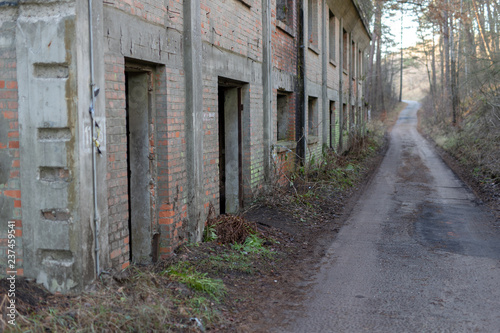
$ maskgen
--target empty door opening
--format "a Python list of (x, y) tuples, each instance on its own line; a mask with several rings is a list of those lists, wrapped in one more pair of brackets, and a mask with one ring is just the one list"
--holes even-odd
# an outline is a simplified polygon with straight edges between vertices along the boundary
[(226, 82), (219, 82), (218, 90), (219, 146), (219, 182), (220, 214), (231, 213), (237, 213), (243, 204), (242, 157), (242, 88)]
[(336, 136), (336, 116), (335, 111), (336, 113), (335, 103), (334, 101), (330, 101), (330, 118), (329, 116), (330, 124), (330, 148), (335, 149), (336, 149), (336, 141), (337, 143)]
[(125, 74), (126, 112), (127, 156), (127, 162), (129, 221), (129, 234), (130, 260), (135, 263), (146, 263), (151, 262), (152, 249), (151, 222), (151, 202), (149, 188), (149, 184), (151, 176), (149, 158), (149, 123), (151, 103), (150, 88), (151, 72), (127, 69)]

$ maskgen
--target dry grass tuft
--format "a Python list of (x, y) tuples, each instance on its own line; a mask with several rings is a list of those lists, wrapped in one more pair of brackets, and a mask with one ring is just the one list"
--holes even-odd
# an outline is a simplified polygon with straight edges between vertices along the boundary
[(209, 211), (209, 215), (207, 221), (207, 226), (215, 229), (215, 232), (217, 236), (217, 242), (224, 244), (243, 244), (249, 235), (256, 233), (257, 229), (255, 223), (247, 221), (241, 216), (229, 215), (222, 215), (215, 217), (214, 209), (211, 204)]

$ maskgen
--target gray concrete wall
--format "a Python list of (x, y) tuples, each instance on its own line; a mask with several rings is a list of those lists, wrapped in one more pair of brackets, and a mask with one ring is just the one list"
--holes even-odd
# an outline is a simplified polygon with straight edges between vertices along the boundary
[(263, 55), (262, 68), (263, 80), (262, 84), (263, 88), (263, 94), (262, 98), (263, 102), (263, 161), (264, 179), (266, 183), (270, 181), (271, 171), (271, 145), (273, 141), (273, 119), (272, 115), (273, 105), (273, 90), (272, 41), (271, 14), (275, 8), (271, 8), (271, 0), (262, 0), (262, 25)]
[(174, 67), (183, 66), (183, 59), (181, 46), (183, 36), (181, 31), (172, 26), (167, 21), (164, 26), (144, 21), (135, 16), (107, 6), (103, 10), (103, 17), (104, 33), (99, 36), (104, 36), (104, 52), (112, 52), (130, 58), (160, 64), (165, 64)]
[(203, 162), (203, 111), (202, 48), (201, 31), (200, 0), (184, 1), (184, 4), (184, 68), (186, 75), (186, 140), (188, 195), (188, 232), (190, 241), (201, 241), (205, 219), (202, 199), (203, 193), (203, 173), (204, 169)]
[[(17, 23), (17, 68), (19, 91), (19, 123), (20, 129), (22, 209), (24, 231), (25, 275), (36, 279), (50, 290), (64, 292), (83, 289), (84, 285), (94, 278), (92, 220), (91, 192), (91, 169), (82, 162), (90, 159), (90, 138), (85, 131), (81, 118), (88, 116), (89, 81), (78, 74), (87, 67), (84, 59), (80, 47), (84, 49), (85, 33), (77, 33), (81, 26), (77, 24), (77, 13), (81, 8), (69, 1), (45, 3), (41, 1), (32, 1), (20, 5)], [(88, 88), (79, 90), (81, 84)], [(81, 24), (87, 21), (83, 18)]]
[(296, 81), (296, 77), (294, 75), (281, 71), (274, 69), (273, 73), (273, 77), (272, 81), (274, 86), (274, 89), (292, 92), (295, 88)]

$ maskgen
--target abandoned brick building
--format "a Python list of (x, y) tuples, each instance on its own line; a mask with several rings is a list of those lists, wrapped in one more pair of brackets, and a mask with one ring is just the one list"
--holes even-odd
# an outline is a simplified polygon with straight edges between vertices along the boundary
[(103, 270), (122, 270), (132, 262), (147, 263), (169, 255), (182, 241), (200, 241), (210, 202), (219, 213), (235, 213), (251, 200), (271, 178), (280, 157), (287, 154), (305, 157), (321, 154), (322, 146), (346, 149), (343, 130), (364, 122), (362, 80), (366, 51), (370, 41), (365, 19), (356, 2), (351, 0), (81, 0), (0, 0), (0, 223), (0, 250), (6, 254), (8, 224), (15, 224), (16, 266), (7, 268), (7, 255), (0, 256), (1, 271), (16, 270), (18, 275), (35, 279), (52, 291), (80, 291)]

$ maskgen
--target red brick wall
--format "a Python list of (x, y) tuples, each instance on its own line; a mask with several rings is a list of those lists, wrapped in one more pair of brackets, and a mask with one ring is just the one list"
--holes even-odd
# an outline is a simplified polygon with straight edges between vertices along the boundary
[(127, 165), (126, 109), (125, 90), (125, 75), (124, 58), (120, 56), (116, 56), (107, 54), (104, 59), (105, 65), (105, 76), (106, 120), (107, 164), (108, 215), (109, 233), (110, 258), (113, 267), (118, 269), (126, 267), (129, 263), (128, 194)]
[[(272, 43), (273, 66), (281, 71), (285, 71), (288, 73), (296, 74), (297, 68), (297, 49), (298, 45), (297, 26), (297, 15), (295, 5), (292, 9), (292, 21), (286, 24), (276, 19), (276, 14), (275, 10), (272, 11), (272, 18), (271, 23), (273, 28)], [(276, 0), (271, 0), (271, 8), (276, 9)]]
[[(243, 121), (243, 138), (247, 138), (248, 142), (247, 150), (244, 152), (243, 167), (244, 179), (246, 176), (249, 185), (253, 191), (259, 190), (262, 188), (264, 179), (263, 168), (263, 144), (262, 140), (263, 136), (263, 118), (262, 114), (263, 86), (259, 83), (250, 84), (250, 109), (253, 111), (244, 113)], [(246, 188), (245, 199), (248, 200), (252, 199), (252, 191)], [(245, 121), (249, 124), (249, 126), (245, 126)]]
[[(185, 96), (184, 71), (181, 63), (168, 57), (170, 40), (163, 41), (164, 55), (157, 65), (152, 65), (154, 86), (154, 103), (149, 131), (150, 135), (150, 163), (153, 181), (150, 185), (152, 230), (153, 234), (159, 235), (159, 253), (162, 258), (172, 254), (175, 248), (186, 241), (184, 224), (187, 217), (185, 143)], [(128, 207), (127, 150), (125, 84), (125, 60), (119, 49), (106, 52), (106, 111), (108, 156), (109, 238), (113, 267), (119, 268), (127, 265), (130, 257), (128, 219)], [(183, 31), (183, 0), (115, 0), (106, 3), (106, 5), (136, 16), (138, 20), (145, 20), (154, 28), (161, 26)], [(140, 57), (134, 60), (141, 64)], [(176, 52), (182, 52), (180, 47)]]
[[(221, 0), (201, 0), (201, 27), (202, 41), (217, 48), (222, 58), (236, 55), (245, 57), (250, 60), (248, 66), (252, 65), (251, 61), (261, 62), (263, 58), (262, 31), (262, 14), (260, 1)], [(244, 198), (247, 202), (251, 200), (255, 189), (262, 185), (263, 175), (262, 158), (263, 148), (262, 83), (257, 84), (250, 82), (243, 89), (245, 107), (242, 116), (242, 138)], [(219, 182), (218, 101), (218, 74), (205, 70), (203, 74), (204, 145), (204, 181), (205, 207), (208, 208), (209, 202), (213, 202), (214, 207), (219, 208)], [(232, 78), (244, 81), (242, 78)]]
[(211, 201), (218, 211), (219, 203), (219, 136), (218, 121), (219, 117), (218, 110), (218, 78), (210, 75), (203, 75), (203, 95), (204, 117), (203, 130), (204, 128), (204, 161), (203, 159), (205, 177), (204, 182), (204, 191), (207, 199), (206, 206)]
[[(244, 200), (249, 203), (253, 198), (253, 194), (262, 186), (263, 178), (263, 145), (262, 141), (263, 133), (262, 100), (262, 85), (251, 83), (242, 87), (244, 108), (242, 115), (242, 147), (243, 159), (242, 163)], [(203, 89), (204, 117), (204, 168), (203, 172), (204, 176), (204, 190), (206, 201), (204, 204), (207, 209), (210, 201), (218, 209), (219, 205), (219, 144), (218, 140), (219, 136), (218, 125), (218, 76), (204, 75)]]
[[(185, 241), (183, 230), (183, 222), (187, 215), (187, 207), (184, 196), (186, 180), (185, 163), (185, 119), (184, 108), (185, 104), (184, 91), (183, 70), (158, 65), (153, 69), (154, 93), (154, 106), (149, 131), (150, 152), (154, 181), (150, 186), (152, 202), (152, 231), (160, 235), (160, 256), (166, 257), (172, 254), (174, 249)], [(106, 121), (108, 168), (108, 208), (110, 255), (113, 268), (123, 268), (129, 265), (129, 230), (127, 160), (126, 106), (125, 83), (125, 61), (121, 55), (106, 54), (105, 59), (106, 101)]]
[[(316, 43), (311, 43), (309, 40), (308, 46), (311, 47), (307, 49), (306, 58), (306, 74), (309, 80), (317, 83), (321, 85), (322, 77), (322, 64), (320, 55), (322, 51), (322, 10), (321, 1), (317, 0), (312, 0), (313, 5), (313, 9), (317, 14), (317, 22), (314, 22), (313, 26), (316, 32), (317, 30), (318, 42)], [(319, 51), (319, 54), (315, 52), (315, 51)]]
[(185, 153), (186, 149), (185, 134), (185, 96), (184, 73), (181, 68), (166, 68), (162, 71), (157, 73), (158, 77), (156, 90), (157, 102), (156, 108), (157, 116), (156, 130), (157, 134), (157, 144), (156, 153), (157, 159), (158, 185), (157, 201), (158, 209), (158, 222), (161, 235), (160, 246), (160, 255), (164, 258), (172, 254), (175, 248), (186, 241), (183, 224), (187, 216), (187, 203), (185, 198), (186, 188), (186, 170)]
[[(296, 76), (297, 72), (298, 46), (298, 19), (296, 4), (292, 1), (287, 1), (288, 8), (291, 12), (289, 15), (290, 20), (286, 22), (279, 21), (276, 16), (276, 0), (271, 0), (272, 14), (271, 24), (273, 32), (272, 37), (272, 53), (273, 69), (289, 75)], [(296, 93), (294, 92), (288, 95), (288, 128), (286, 140), (295, 141), (296, 100)], [(276, 100), (277, 90), (273, 89), (273, 123), (275, 126), (277, 119), (277, 109)], [(277, 127), (273, 126), (273, 141), (277, 141)]]
[[(21, 208), (20, 165), (18, 114), (18, 100), (15, 44), (10, 47), (0, 48), (0, 165), (3, 170), (0, 171), (1, 176), (0, 183), (0, 253), (2, 254), (0, 258), (0, 266), (3, 268), (7, 267), (8, 233), (8, 221), (15, 221), (15, 249), (14, 247), (16, 262), (15, 267), (18, 275), (23, 275), (22, 223)], [(5, 274), (4, 268), (0, 274)], [(7, 34), (6, 38), (13, 37)]]
[(262, 61), (262, 24), (261, 1), (251, 0), (253, 5), (249, 7), (240, 0), (201, 0), (201, 30), (202, 40), (210, 43), (225, 50), (245, 56), (256, 61)]

